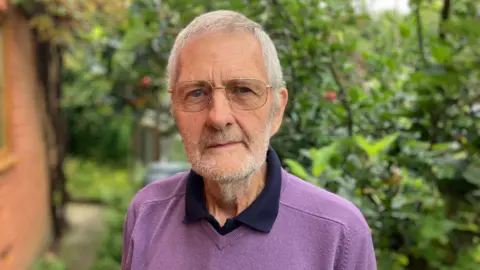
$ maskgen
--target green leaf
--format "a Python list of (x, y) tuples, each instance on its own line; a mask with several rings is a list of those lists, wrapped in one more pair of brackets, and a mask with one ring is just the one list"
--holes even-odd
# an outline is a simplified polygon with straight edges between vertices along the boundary
[(470, 163), (463, 174), (463, 176), (467, 181), (480, 187), (480, 158), (476, 157)]
[(441, 215), (427, 215), (424, 219), (422, 223), (419, 228), (419, 232), (422, 240), (426, 241), (425, 245), (430, 241), (436, 240), (445, 245), (448, 241), (447, 234), (453, 229), (454, 229), (456, 224), (452, 221), (446, 219)]
[(411, 27), (409, 24), (403, 23), (400, 26), (400, 32), (402, 37), (404, 38), (408, 38), (410, 35), (411, 31), (410, 27)]
[(291, 173), (305, 180), (306, 180), (309, 178), (309, 174), (308, 173), (303, 167), (300, 163), (292, 159), (286, 159), (285, 162), (290, 169)]
[(432, 150), (446, 150), (450, 148), (451, 144), (452, 143), (440, 143), (436, 144), (433, 144), (432, 146)]
[(148, 40), (154, 37), (154, 34), (149, 31), (148, 30), (145, 26), (145, 25), (140, 22), (138, 23), (137, 23), (129, 29), (125, 36), (123, 41), (123, 45), (125, 50), (134, 50), (136, 46), (140, 45), (144, 43)]
[(478, 22), (476, 19), (472, 18), (466, 18), (464, 19), (450, 20), (448, 21), (444, 24), (445, 30), (455, 35), (463, 35), (474, 38), (478, 38), (480, 35), (480, 29), (478, 26)]
[(398, 133), (394, 133), (378, 140), (378, 141), (370, 143), (367, 139), (363, 137), (358, 135), (354, 136), (354, 139), (358, 146), (362, 148), (367, 154), (370, 160), (373, 160), (377, 158), (380, 153), (384, 151), (397, 139), (399, 135)]
[(433, 43), (432, 47), (431, 48), (431, 52), (433, 56), (438, 62), (442, 63), (446, 61), (451, 57), (452, 53), (452, 51), (450, 47), (446, 45), (437, 43)]
[(93, 40), (99, 40), (104, 37), (104, 31), (102, 27), (97, 25), (98, 26), (93, 27), (91, 32), (91, 36)]
[(381, 152), (386, 150), (398, 137), (399, 135), (398, 133), (394, 133), (394, 134), (389, 135), (381, 139), (377, 142), (375, 143), (373, 147), (376, 155)]
[(364, 150), (367, 154), (370, 160), (371, 159), (372, 159), (374, 154), (373, 152), (372, 145), (362, 136), (356, 135), (355, 134), (354, 139), (358, 146)]
[(409, 261), (408, 257), (402, 254), (399, 254), (396, 258), (397, 261), (399, 265), (404, 266), (408, 266), (409, 262)]
[(477, 224), (471, 223), (467, 223), (469, 224), (458, 224), (456, 227), (457, 231), (458, 230), (473, 232), (478, 232), (479, 230), (479, 226)]
[(310, 157), (312, 160), (313, 165), (312, 166), (312, 172), (314, 177), (316, 177), (320, 176), (325, 169), (326, 169), (329, 164), (329, 162), (332, 157), (336, 152), (337, 148), (337, 144), (333, 142), (333, 144), (323, 147), (319, 149), (311, 149), (310, 152)]

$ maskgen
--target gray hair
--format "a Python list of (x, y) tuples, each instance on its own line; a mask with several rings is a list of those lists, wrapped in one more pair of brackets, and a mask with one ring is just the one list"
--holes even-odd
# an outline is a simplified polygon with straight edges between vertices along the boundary
[(268, 83), (277, 91), (285, 86), (282, 70), (275, 46), (271, 39), (259, 24), (249, 19), (245, 16), (237, 12), (225, 10), (219, 10), (206, 13), (197, 17), (185, 28), (177, 36), (169, 57), (167, 68), (167, 76), (168, 88), (172, 88), (178, 77), (178, 61), (180, 52), (190, 37), (215, 30), (239, 30), (253, 35), (259, 41), (264, 59), (265, 67), (269, 82)]

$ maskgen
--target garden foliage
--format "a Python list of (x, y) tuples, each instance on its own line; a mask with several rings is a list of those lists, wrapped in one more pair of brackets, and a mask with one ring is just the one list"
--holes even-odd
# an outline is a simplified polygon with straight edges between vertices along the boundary
[[(411, 0), (409, 14), (390, 12), (375, 14), (367, 13), (359, 1), (333, 0), (322, 1), (278, 0), (189, 1), (185, 0), (135, 0), (125, 10), (121, 22), (112, 29), (92, 20), (86, 29), (77, 30), (74, 35), (79, 41), (71, 46), (66, 58), (65, 108), (71, 112), (81, 106), (83, 111), (72, 114), (71, 128), (73, 141), (81, 142), (83, 132), (96, 132), (99, 137), (109, 128), (116, 137), (115, 125), (102, 125), (102, 110), (109, 112), (110, 120), (127, 107), (139, 114), (147, 107), (168, 113), (164, 74), (169, 50), (178, 31), (197, 15), (209, 10), (231, 9), (240, 11), (263, 25), (276, 44), (284, 70), (289, 96), (289, 102), (282, 128), (271, 142), (290, 171), (308, 181), (349, 199), (361, 209), (371, 227), (375, 243), (379, 269), (437, 269), (441, 270), (480, 269), (480, 47), (480, 2), (472, 0)], [(121, 213), (112, 226), (112, 234), (100, 256), (101, 261), (110, 252), (114, 252), (113, 260), (118, 262)], [(77, 150), (85, 150), (89, 145), (100, 152), (106, 149), (91, 139)], [(92, 131), (89, 123), (96, 123), (96, 130)]]

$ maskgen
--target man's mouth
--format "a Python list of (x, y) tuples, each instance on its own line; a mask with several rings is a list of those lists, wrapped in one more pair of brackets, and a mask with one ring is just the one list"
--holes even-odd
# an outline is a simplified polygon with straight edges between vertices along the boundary
[(231, 142), (214, 143), (209, 145), (208, 148), (225, 148), (229, 147), (234, 146), (241, 143), (242, 142), (234, 141), (229, 141)]

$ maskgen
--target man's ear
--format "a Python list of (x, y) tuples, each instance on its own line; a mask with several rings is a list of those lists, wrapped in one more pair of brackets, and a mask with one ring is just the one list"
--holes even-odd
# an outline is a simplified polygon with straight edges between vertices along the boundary
[(278, 97), (278, 101), (274, 102), (274, 106), (277, 108), (273, 108), (273, 113), (271, 121), (272, 127), (271, 132), (271, 136), (275, 135), (278, 131), (282, 123), (285, 109), (288, 102), (288, 90), (285, 88), (283, 88), (277, 93)]

